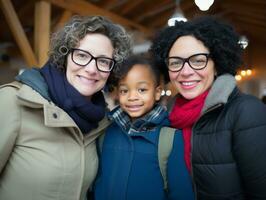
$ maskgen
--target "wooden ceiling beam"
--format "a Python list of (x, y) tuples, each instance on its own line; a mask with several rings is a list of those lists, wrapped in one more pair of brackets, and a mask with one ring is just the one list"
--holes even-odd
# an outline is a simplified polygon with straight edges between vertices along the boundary
[(236, 14), (237, 17), (240, 16), (246, 17), (251, 19), (259, 21), (263, 21), (265, 25), (266, 17), (266, 12), (265, 15), (260, 15), (256, 13), (246, 12), (244, 12), (240, 10), (230, 10), (232, 14), (233, 13)]
[(255, 19), (251, 17), (244, 15), (238, 14), (236, 17), (236, 19), (240, 19), (247, 22), (248, 23), (255, 24), (253, 25), (259, 26), (266, 29), (266, 24), (264, 20), (261, 20)]
[(184, 1), (180, 1), (180, 7), (183, 12), (186, 12), (184, 11), (188, 10), (196, 8), (196, 6), (194, 2), (190, 0), (182, 0)]
[(89, 3), (84, 0), (44, 0), (51, 3), (53, 3), (52, 4), (68, 10), (72, 12), (77, 13), (81, 15), (98, 15), (105, 16), (109, 18), (115, 22), (129, 28), (137, 29), (147, 35), (151, 35), (151, 30), (133, 21), (129, 20), (111, 12), (96, 6), (93, 4)]
[(135, 1), (131, 1), (127, 3), (125, 7), (121, 10), (121, 14), (124, 15), (125, 15), (130, 12), (143, 2), (145, 0), (133, 0)]
[(73, 14), (74, 13), (68, 10), (65, 10), (60, 17), (58, 21), (53, 29), (53, 32), (59, 29), (64, 26), (64, 25), (72, 16)]
[(0, 0), (1, 7), (4, 15), (10, 27), (12, 33), (21, 52), (28, 66), (36, 66), (37, 64), (37, 60), (32, 49), (25, 33), (21, 24), (14, 8), (11, 1), (9, 0)]
[(249, 4), (247, 3), (244, 4), (244, 3), (239, 4), (239, 3), (232, 1), (228, 2), (224, 2), (221, 6), (225, 9), (228, 9), (234, 11), (234, 12), (243, 13), (253, 13), (259, 15), (265, 15), (266, 5), (265, 3), (265, 6), (263, 6), (250, 3)]
[[(258, 4), (266, 6), (266, 4), (265, 0), (251, 0), (253, 1), (247, 0), (241, 0), (241, 3), (244, 4), (250, 4), (255, 5), (253, 4)], [(231, 3), (231, 0), (230, 1)]]
[[(236, 22), (241, 28), (242, 33), (240, 34), (244, 34), (248, 36), (246, 37), (252, 37), (252, 39), (255, 39), (266, 42), (266, 37), (265, 39), (266, 32), (266, 28), (263, 28), (253, 24), (248, 23), (244, 20), (240, 18), (234, 20), (236, 21)], [(249, 31), (252, 30), (252, 32)]]
[[(246, 30), (246, 32), (249, 32), (253, 34), (258, 31), (263, 35), (266, 40), (265, 36), (266, 30), (266, 26), (262, 26), (255, 24), (251, 21), (252, 22), (245, 20), (247, 19), (240, 18), (236, 18), (234, 19), (235, 23), (241, 23), (241, 29)], [(254, 29), (256, 30), (253, 30)], [(250, 31), (251, 30), (253, 31)]]
[(165, 12), (160, 14), (160, 18), (156, 19), (158, 20), (152, 20), (152, 19), (146, 23), (150, 24), (148, 25), (154, 27), (156, 29), (160, 27), (160, 29), (163, 28), (168, 25), (168, 20), (171, 16), (173, 14), (169, 14), (169, 12)]
[(110, 3), (108, 7), (106, 7), (104, 8), (108, 10), (111, 11), (123, 5), (124, 4), (128, 3), (128, 0), (120, 0), (115, 3), (111, 4)]
[(161, 15), (159, 14), (169, 10), (174, 9), (176, 5), (175, 2), (172, 2), (164, 5), (158, 6), (157, 4), (156, 8), (151, 8), (149, 12), (143, 12), (144, 14), (139, 16), (135, 19), (137, 22), (141, 22), (145, 20), (146, 18), (150, 18), (154, 17), (155, 22), (159, 18), (155, 15)]
[(103, 1), (98, 4), (97, 5), (102, 8), (104, 8), (108, 10), (112, 10), (111, 9), (116, 7), (120, 5), (122, 4), (120, 3), (123, 3), (127, 0), (105, 0)]
[(96, 4), (99, 6), (103, 8), (107, 8), (112, 5), (117, 3), (119, 1), (117, 0), (108, 0), (106, 1), (101, 1), (98, 3)]
[(48, 59), (49, 44), (50, 38), (50, 31), (51, 11), (51, 7), (50, 3), (42, 0), (41, 1), (37, 1), (35, 4), (35, 15), (34, 24), (35, 22), (34, 29), (34, 48), (35, 54), (37, 58), (39, 67), (43, 66)]

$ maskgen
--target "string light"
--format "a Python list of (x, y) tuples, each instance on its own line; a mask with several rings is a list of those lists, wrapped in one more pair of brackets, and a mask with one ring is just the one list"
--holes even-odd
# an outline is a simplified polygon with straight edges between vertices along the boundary
[(242, 76), (241, 75), (237, 75), (236, 74), (235, 79), (238, 81), (242, 80)]
[(171, 96), (172, 93), (171, 90), (167, 90), (165, 94), (167, 95), (165, 96)]
[(161, 95), (162, 96), (171, 96), (172, 93), (171, 90), (162, 90)]
[(248, 69), (247, 71), (246, 69), (246, 73), (248, 76), (252, 75), (252, 70)]
[(245, 70), (241, 70), (240, 74), (242, 75), (240, 76), (246, 76), (246, 71)]
[(248, 70), (241, 70), (239, 75), (238, 73), (235, 77), (236, 80), (238, 81), (243, 80), (241, 79), (247, 76), (251, 76), (253, 73), (254, 72), (250, 69), (246, 69)]

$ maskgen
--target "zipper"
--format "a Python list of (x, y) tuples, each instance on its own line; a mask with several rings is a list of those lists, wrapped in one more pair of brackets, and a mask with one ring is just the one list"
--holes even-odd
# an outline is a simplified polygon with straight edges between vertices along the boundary
[(194, 124), (192, 128), (191, 139), (191, 159), (190, 157), (191, 165), (191, 172), (192, 182), (194, 190), (195, 196), (195, 200), (197, 199), (197, 189), (194, 179), (193, 164), (193, 146), (194, 132), (194, 128), (201, 118), (208, 113), (222, 106), (223, 104), (224, 103), (221, 103), (217, 104), (206, 110)]

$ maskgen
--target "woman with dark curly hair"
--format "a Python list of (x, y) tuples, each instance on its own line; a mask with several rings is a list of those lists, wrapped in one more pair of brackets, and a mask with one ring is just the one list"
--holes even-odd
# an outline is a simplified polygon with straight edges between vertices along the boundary
[(91, 17), (83, 17), (75, 16), (64, 27), (52, 36), (49, 60), (41, 69), (29, 69), (17, 77), (15, 82), (1, 86), (0, 93), (0, 125), (1, 129), (0, 140), (0, 199), (11, 200), (52, 200), (84, 200), (88, 189), (95, 178), (98, 166), (98, 161), (95, 141), (102, 131), (109, 124), (105, 117), (106, 105), (103, 95), (101, 91), (110, 77), (118, 68), (117, 63), (121, 62), (129, 55), (131, 47), (131, 41), (129, 36), (122, 27), (102, 17), (97, 16)]
[(266, 106), (258, 99), (252, 96), (241, 93), (237, 87), (234, 77), (237, 68), (241, 63), (241, 48), (238, 43), (239, 37), (231, 26), (213, 17), (201, 17), (188, 22), (176, 22), (175, 26), (164, 28), (154, 40), (151, 51), (165, 75), (166, 80), (170, 80), (179, 93), (169, 107), (171, 126), (183, 130), (183, 137), (185, 144), (184, 158), (188, 169), (192, 176), (197, 199), (209, 200), (242, 199), (266, 199), (266, 159), (265, 155), (266, 149)]

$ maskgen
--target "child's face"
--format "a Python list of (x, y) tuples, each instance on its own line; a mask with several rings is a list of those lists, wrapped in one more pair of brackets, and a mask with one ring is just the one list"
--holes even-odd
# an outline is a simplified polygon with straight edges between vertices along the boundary
[(161, 87), (156, 85), (155, 79), (154, 75), (149, 67), (138, 64), (132, 67), (132, 68), (124, 78), (119, 81), (118, 88), (118, 95), (119, 101), (121, 108), (133, 119), (141, 117), (150, 111), (153, 107), (156, 101), (160, 100), (161, 92)]

